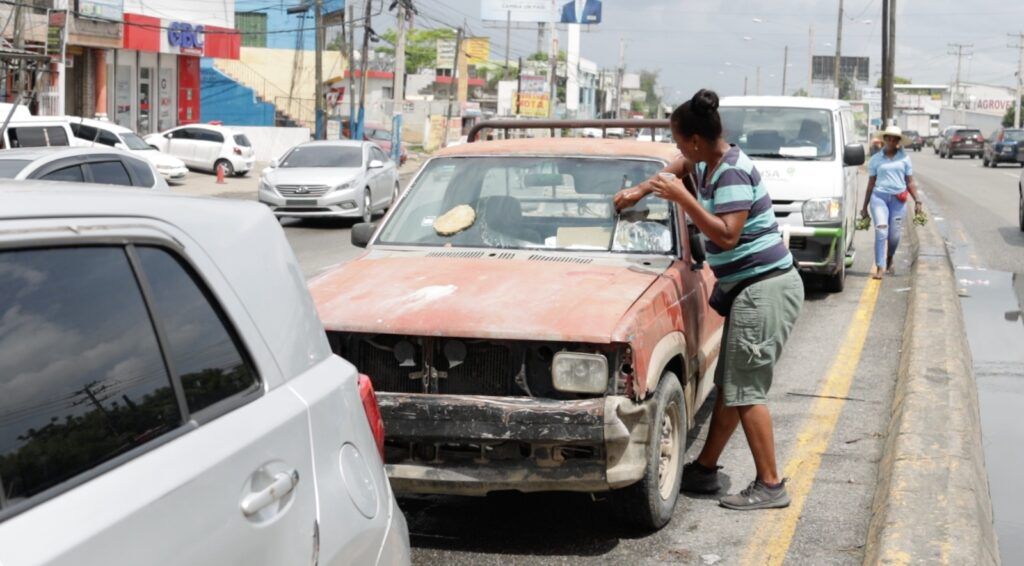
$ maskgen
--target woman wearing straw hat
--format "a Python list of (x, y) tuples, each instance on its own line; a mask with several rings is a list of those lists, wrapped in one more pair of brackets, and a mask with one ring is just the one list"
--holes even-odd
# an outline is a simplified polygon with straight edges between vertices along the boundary
[(903, 221), (905, 214), (907, 197), (912, 196), (915, 202), (915, 214), (921, 212), (922, 204), (919, 198), (910, 158), (900, 146), (902, 139), (902, 130), (895, 126), (889, 126), (883, 133), (884, 149), (874, 154), (868, 164), (869, 178), (862, 215), (866, 217), (869, 211), (875, 227), (875, 270), (873, 275), (874, 279), (881, 279), (883, 272), (894, 274), (893, 258), (900, 241)]

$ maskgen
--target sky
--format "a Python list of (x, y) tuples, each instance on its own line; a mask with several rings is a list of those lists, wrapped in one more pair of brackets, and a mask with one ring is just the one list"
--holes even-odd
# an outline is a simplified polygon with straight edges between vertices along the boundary
[[(748, 77), (748, 92), (755, 95), (758, 66), (761, 74), (760, 94), (781, 95), (785, 46), (789, 46), (786, 93), (808, 85), (810, 32), (813, 27), (814, 55), (835, 55), (839, 0), (733, 0), (726, 2), (707, 0), (603, 0), (603, 22), (582, 34), (581, 56), (609, 69), (618, 64), (620, 41), (625, 40), (626, 66), (631, 73), (642, 69), (659, 71), (666, 100), (681, 103), (700, 88), (713, 88), (723, 95), (743, 94), (744, 77)], [(893, 0), (897, 3), (896, 74), (920, 83), (949, 84), (954, 80), (958, 57), (949, 53), (951, 43), (971, 44), (962, 60), (961, 81), (1013, 86), (1019, 50), (1008, 47), (1024, 29), (1024, 3), (1017, 0)], [(415, 21), (416, 27), (434, 28), (466, 24), (472, 35), (492, 37), (492, 60), (505, 58), (505, 23), (480, 21), (480, 0), (413, 0), (421, 12)], [(880, 74), (882, 0), (844, 0), (842, 55), (870, 57), (872, 84)], [(526, 56), (536, 50), (537, 34), (536, 30), (512, 30), (510, 57)], [(393, 15), (384, 14), (374, 28), (395, 27)], [(566, 34), (562, 30), (559, 44), (565, 46)]]

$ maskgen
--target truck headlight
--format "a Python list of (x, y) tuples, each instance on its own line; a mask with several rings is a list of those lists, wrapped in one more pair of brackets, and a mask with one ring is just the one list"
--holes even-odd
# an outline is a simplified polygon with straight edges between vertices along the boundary
[(841, 200), (837, 198), (825, 198), (823, 199), (812, 199), (805, 202), (802, 207), (802, 214), (804, 222), (822, 222), (839, 220), (841, 217)]
[(552, 371), (553, 385), (555, 389), (565, 392), (598, 394), (607, 391), (609, 375), (607, 358), (600, 354), (588, 354), (568, 352), (559, 352), (554, 357), (552, 364)]

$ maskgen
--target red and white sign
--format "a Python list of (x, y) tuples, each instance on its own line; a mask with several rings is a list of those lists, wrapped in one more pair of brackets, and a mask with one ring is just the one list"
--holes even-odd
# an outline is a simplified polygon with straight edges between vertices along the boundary
[(237, 30), (158, 18), (128, 13), (124, 13), (123, 48), (141, 51), (231, 59), (238, 59), (240, 55), (241, 37)]

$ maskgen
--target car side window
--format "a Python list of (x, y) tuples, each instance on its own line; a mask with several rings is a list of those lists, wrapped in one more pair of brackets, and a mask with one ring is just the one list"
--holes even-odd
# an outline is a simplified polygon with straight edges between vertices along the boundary
[(75, 137), (91, 142), (95, 140), (98, 134), (98, 130), (91, 126), (79, 124), (72, 124), (71, 127)]
[(136, 181), (135, 185), (142, 187), (152, 187), (156, 181), (148, 162), (139, 159), (128, 157), (123, 157), (124, 161), (130, 169)]
[(184, 422), (146, 305), (123, 247), (69, 247), (0, 251), (0, 368), (0, 459), (0, 516), (20, 503), (178, 428)]
[(180, 377), (189, 411), (193, 413), (235, 396), (258, 393), (261, 387), (256, 373), (240, 345), (237, 335), (205, 287), (178, 258), (162, 248), (141, 246), (136, 248), (140, 263), (151, 288), (154, 311), (168, 339), (169, 355), (175, 371)]
[(10, 129), (9, 136), (11, 148), (42, 147), (46, 147), (47, 143), (44, 128), (40, 127), (16, 127)]
[(113, 147), (121, 141), (113, 134), (105, 130), (100, 130), (98, 135), (97, 142), (108, 146)]
[(39, 178), (43, 180), (71, 182), (76, 182), (81, 183), (85, 182), (83, 171), (80, 165), (73, 165), (53, 171)]
[(110, 160), (112, 161), (94, 162), (88, 164), (92, 177), (92, 182), (103, 184), (127, 186), (133, 186), (131, 178), (127, 170), (122, 162), (118, 160)]
[(218, 143), (224, 143), (224, 138), (222, 134), (218, 132), (207, 130), (197, 130), (198, 138), (202, 141)]
[(194, 136), (192, 134), (192, 129), (188, 128), (184, 128), (182, 129), (176, 130), (171, 133), (171, 137), (174, 139), (194, 139)]

